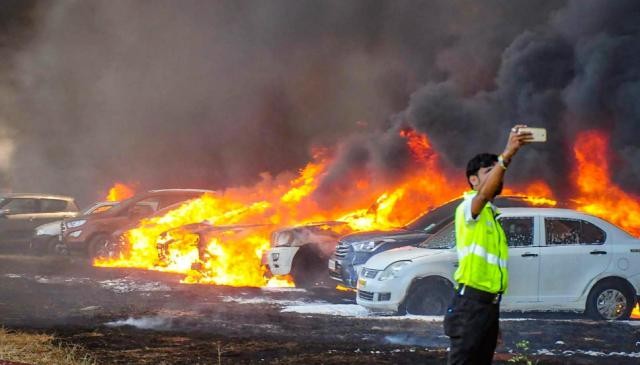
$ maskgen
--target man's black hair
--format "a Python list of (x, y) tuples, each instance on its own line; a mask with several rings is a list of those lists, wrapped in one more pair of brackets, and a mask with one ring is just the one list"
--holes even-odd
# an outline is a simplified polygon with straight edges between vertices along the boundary
[(478, 172), (481, 168), (491, 167), (498, 161), (498, 157), (496, 154), (486, 153), (481, 153), (472, 158), (467, 164), (466, 172), (467, 181), (472, 189), (473, 187), (469, 180), (470, 176), (477, 176)]

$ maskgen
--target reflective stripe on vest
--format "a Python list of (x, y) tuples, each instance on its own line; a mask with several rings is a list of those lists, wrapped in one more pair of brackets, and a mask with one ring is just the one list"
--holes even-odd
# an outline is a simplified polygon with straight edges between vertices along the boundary
[(490, 264), (497, 265), (503, 268), (507, 268), (507, 260), (501, 259), (497, 256), (493, 254), (487, 252), (485, 248), (475, 243), (474, 242), (471, 246), (459, 248), (458, 252), (459, 254), (459, 261), (469, 254), (473, 254), (482, 258)]
[(455, 281), (485, 291), (493, 293), (505, 292), (508, 284), (508, 273), (507, 269), (508, 249), (504, 232), (495, 217), (494, 207), (489, 203), (485, 206), (477, 217), (476, 221), (468, 223), (464, 212), (465, 204), (469, 204), (477, 192), (467, 192), (465, 196), (465, 202), (458, 206), (455, 215), (456, 237), (456, 244), (459, 262), (459, 266), (454, 275)]

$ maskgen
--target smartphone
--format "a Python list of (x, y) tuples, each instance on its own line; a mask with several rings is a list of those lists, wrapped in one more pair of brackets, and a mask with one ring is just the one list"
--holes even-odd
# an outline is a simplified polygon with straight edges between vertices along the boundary
[(529, 142), (546, 142), (547, 140), (547, 132), (545, 128), (544, 128), (522, 127), (518, 129), (518, 132), (528, 132), (532, 134), (532, 140)]

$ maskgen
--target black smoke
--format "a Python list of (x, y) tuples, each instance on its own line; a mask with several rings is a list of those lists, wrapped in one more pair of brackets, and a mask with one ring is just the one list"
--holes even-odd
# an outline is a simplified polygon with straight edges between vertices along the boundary
[[(212, 188), (252, 184), (264, 170), (273, 174), (298, 169), (309, 160), (312, 145), (338, 145), (339, 157), (317, 194), (349, 187), (348, 175), (360, 169), (369, 170), (377, 181), (390, 181), (412, 166), (397, 132), (408, 125), (428, 134), (446, 161), (459, 168), (476, 152), (501, 150), (509, 126), (517, 120), (549, 128), (550, 142), (522, 153), (512, 175), (517, 181), (541, 176), (558, 188), (566, 186), (571, 164), (569, 146), (578, 131), (595, 127), (609, 131), (620, 158), (616, 178), (628, 188), (637, 190), (640, 151), (633, 135), (638, 114), (638, 5), (632, 1), (488, 1), (480, 2), (437, 0), (429, 1), (150, 1), (91, 2), (67, 1), (28, 3), (14, 12), (22, 17), (1, 17), (9, 44), (2, 43), (3, 63), (0, 67), (0, 89), (3, 93), (0, 144), (12, 158), (0, 167), (5, 176), (3, 187), (16, 191), (37, 190), (75, 195), (87, 204), (115, 181), (138, 182), (141, 189), (178, 186)], [(9, 24), (8, 19), (23, 19), (17, 24)]]
[(547, 144), (530, 146), (519, 155), (511, 173), (518, 182), (540, 177), (551, 183), (555, 190), (565, 193), (572, 188), (569, 177), (574, 166), (571, 148), (579, 132), (591, 129), (603, 131), (611, 136), (612, 150), (618, 154), (620, 160), (612, 160), (614, 178), (628, 190), (640, 193), (640, 143), (637, 138), (640, 127), (640, 17), (640, 3), (636, 1), (613, 1), (589, 0), (585, 1), (570, 1), (565, 7), (549, 14), (548, 21), (517, 36), (501, 54), (500, 66), (495, 75), (495, 87), (470, 93), (452, 77), (442, 81), (428, 83), (412, 95), (410, 104), (406, 112), (414, 127), (432, 137), (434, 145), (456, 165), (461, 166), (474, 154), (480, 151), (500, 151), (504, 144), (509, 127), (517, 122), (548, 128), (550, 140)]

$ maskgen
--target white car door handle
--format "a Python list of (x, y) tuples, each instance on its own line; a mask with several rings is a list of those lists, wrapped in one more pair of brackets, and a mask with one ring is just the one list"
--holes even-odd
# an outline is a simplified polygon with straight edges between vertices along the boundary
[(520, 256), (525, 257), (538, 257), (538, 254), (526, 252), (527, 253), (525, 253)]

